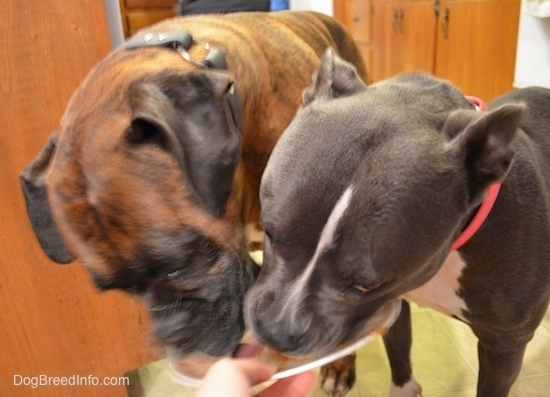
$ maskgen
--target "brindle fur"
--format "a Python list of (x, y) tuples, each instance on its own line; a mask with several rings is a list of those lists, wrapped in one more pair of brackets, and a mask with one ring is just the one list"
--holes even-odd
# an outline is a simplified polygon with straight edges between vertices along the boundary
[[(259, 271), (247, 253), (244, 226), (259, 219), (258, 189), (261, 175), (273, 147), (301, 104), (302, 90), (311, 82), (311, 75), (325, 49), (332, 46), (343, 57), (354, 64), (364, 79), (366, 74), (363, 62), (356, 46), (340, 24), (323, 15), (309, 12), (279, 12), (181, 17), (162, 22), (145, 30), (151, 33), (185, 29), (198, 41), (208, 43), (225, 54), (229, 71), (206, 70), (184, 60), (178, 52), (164, 47), (114, 51), (94, 68), (73, 96), (61, 121), (60, 128), (41, 155), (22, 172), (21, 178), (33, 227), (45, 251), (57, 262), (70, 262), (75, 256), (82, 262), (102, 289), (121, 288), (142, 298), (149, 307), (157, 334), (167, 347), (182, 355), (198, 352), (219, 356), (228, 354), (237, 346), (244, 330), (242, 315), (243, 297)], [(224, 100), (228, 88), (233, 81), (243, 106), (243, 136), (237, 136)], [(202, 56), (202, 45), (190, 48), (192, 56)], [(204, 154), (195, 150), (203, 138), (213, 145), (203, 145)], [(205, 172), (214, 166), (227, 176), (217, 181), (218, 172)], [(212, 191), (212, 197), (199, 194), (202, 188)], [(228, 146), (215, 146), (223, 139), (228, 139)]]

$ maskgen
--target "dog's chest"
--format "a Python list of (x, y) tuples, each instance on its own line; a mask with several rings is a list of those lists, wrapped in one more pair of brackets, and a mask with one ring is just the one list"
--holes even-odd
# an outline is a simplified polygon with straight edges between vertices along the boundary
[(459, 255), (457, 251), (452, 251), (448, 256), (437, 274), (422, 286), (405, 294), (403, 298), (416, 303), (420, 306), (425, 306), (446, 314), (451, 315), (466, 321), (463, 313), (467, 310), (466, 304), (457, 294), (460, 287), (459, 279), (466, 264)]

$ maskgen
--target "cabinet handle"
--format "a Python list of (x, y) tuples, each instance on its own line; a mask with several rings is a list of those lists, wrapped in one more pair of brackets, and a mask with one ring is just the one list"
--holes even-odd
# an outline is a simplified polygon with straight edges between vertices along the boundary
[(358, 12), (360, 5), (358, 0), (354, 0), (356, 1), (353, 1), (353, 6), (352, 6), (354, 11), (353, 13), (352, 22), (356, 23), (361, 21), (359, 20), (361, 20), (360, 16)]
[(440, 10), (440, 0), (434, 0), (434, 11), (436, 18), (439, 16)]
[(404, 33), (403, 24), (404, 14), (404, 10), (402, 9), (397, 8), (395, 9), (394, 10), (393, 19), (392, 23), (394, 31), (398, 33)]
[(449, 27), (450, 11), (450, 7), (448, 6), (446, 6), (445, 13), (442, 17), (441, 22), (442, 30), (445, 38), (448, 38), (449, 34)]

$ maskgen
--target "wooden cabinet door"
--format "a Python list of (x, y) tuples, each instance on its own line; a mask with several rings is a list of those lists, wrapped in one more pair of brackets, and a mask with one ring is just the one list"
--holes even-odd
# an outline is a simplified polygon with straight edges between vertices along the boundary
[(436, 49), (435, 74), (440, 77), (448, 79), (463, 90), (464, 94), (478, 96), (488, 101), (496, 96), (512, 89), (514, 73), (520, 2), (516, 0), (446, 0), (441, 3)]
[[(152, 337), (148, 317), (141, 304), (120, 292), (99, 293), (80, 263), (57, 265), (47, 259), (34, 236), (27, 217), (18, 177), (19, 173), (42, 148), (51, 132), (57, 128), (62, 114), (72, 93), (94, 64), (111, 50), (103, 0), (60, 0), (38, 1), (2, 0), (0, 4), (0, 33), (3, 43), (0, 49), (0, 176), (0, 330), (0, 396), (42, 396), (46, 397), (67, 396), (126, 396), (126, 387), (116, 380), (112, 386), (93, 385), (88, 376), (102, 383), (104, 377), (117, 377), (156, 358), (158, 350)], [(28, 383), (40, 376), (52, 377), (49, 384), (34, 388)], [(63, 377), (67, 378), (66, 385), (58, 384)]]
[(372, 49), (371, 42), (371, 20), (370, 16), (371, 10), (371, 0), (343, 0), (341, 1), (334, 1), (334, 17), (338, 20), (347, 28), (358, 46), (364, 60), (368, 73), (368, 79), (371, 80), (371, 53)]
[(381, 0), (375, 0), (373, 4), (372, 19), (372, 37), (373, 54), (371, 63), (372, 67), (371, 75), (374, 81), (388, 78), (402, 72), (421, 71), (433, 73), (434, 47), (437, 24), (433, 1), (413, 1), (389, 2)]
[(179, 13), (177, 0), (118, 0), (121, 12), (122, 22), (125, 37), (129, 37), (141, 29), (162, 20), (176, 16)]

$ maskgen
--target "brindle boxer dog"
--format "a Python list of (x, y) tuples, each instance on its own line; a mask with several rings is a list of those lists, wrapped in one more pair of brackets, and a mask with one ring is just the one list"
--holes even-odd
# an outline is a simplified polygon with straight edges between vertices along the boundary
[[(258, 193), (260, 177), (272, 148), (300, 106), (302, 89), (307, 86), (324, 50), (331, 45), (366, 77), (363, 61), (352, 39), (340, 24), (325, 15), (308, 12), (282, 12), (278, 13), (246, 13), (184, 17), (167, 20), (140, 32), (141, 48), (121, 48), (113, 52), (95, 67), (74, 94), (62, 119), (60, 128), (36, 159), (22, 172), (21, 179), (33, 228), (45, 252), (54, 262), (67, 263), (78, 257), (101, 290), (120, 288), (143, 299), (149, 308), (157, 335), (168, 348), (183, 357), (197, 353), (218, 357), (230, 354), (238, 345), (244, 331), (243, 298), (258, 274), (258, 268), (248, 255), (244, 228), (259, 219)], [(160, 40), (183, 30), (189, 33), (194, 41), (172, 48), (148, 45), (147, 40)], [(219, 51), (225, 59), (227, 70), (205, 67), (201, 59), (207, 47)], [(229, 100), (234, 89), (241, 97), (242, 115)]]

